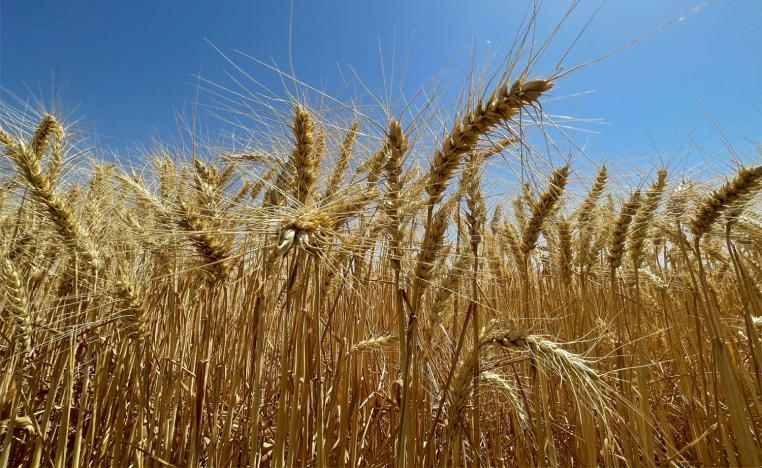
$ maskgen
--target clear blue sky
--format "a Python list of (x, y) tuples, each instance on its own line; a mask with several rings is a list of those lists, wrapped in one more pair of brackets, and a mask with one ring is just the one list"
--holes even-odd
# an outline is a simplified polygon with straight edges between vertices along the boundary
[[(49, 100), (52, 91), (105, 145), (121, 149), (147, 143), (148, 136), (169, 135), (176, 129), (175, 113), (187, 112), (195, 94), (193, 75), (199, 72), (213, 81), (225, 81), (223, 70), (231, 68), (206, 40), (228, 53), (238, 49), (265, 61), (273, 60), (288, 68), (289, 1), (206, 1), (0, 0), (0, 87), (24, 98), (32, 96)], [(762, 134), (762, 2), (755, 0), (721, 0), (608, 59), (565, 78), (554, 92), (558, 95), (592, 92), (564, 100), (563, 109), (578, 117), (603, 119), (608, 125), (587, 126), (598, 132), (587, 143), (592, 150), (611, 158), (673, 148), (709, 115), (737, 146), (759, 141)], [(409, 96), (443, 69), (454, 75), (441, 78), (456, 88), (474, 47), (485, 53), (505, 54), (512, 41), (519, 21), (529, 3), (525, 0), (323, 1), (295, 0), (293, 15), (293, 61), (299, 79), (332, 92), (341, 90), (340, 70), (353, 68), (370, 86), (381, 92), (379, 42), (388, 68), (393, 53), (397, 58), (397, 78), (402, 62), (408, 62), (404, 90)], [(615, 48), (698, 5), (700, 0), (611, 0), (604, 6), (566, 61), (566, 66), (583, 62)], [(599, 3), (584, 1), (537, 71), (548, 71)], [(546, 31), (565, 9), (567, 2), (552, 0), (545, 3), (539, 31)], [(249, 73), (278, 88), (276, 76), (242, 57), (239, 61)], [(709, 145), (718, 138), (709, 125), (699, 125), (695, 139)]]

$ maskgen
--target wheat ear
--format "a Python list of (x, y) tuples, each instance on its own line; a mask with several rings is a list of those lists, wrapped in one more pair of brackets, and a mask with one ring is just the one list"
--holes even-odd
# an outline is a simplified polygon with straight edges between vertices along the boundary
[(567, 183), (569, 174), (569, 164), (555, 170), (550, 180), (548, 189), (543, 193), (533, 207), (532, 214), (524, 228), (521, 247), (523, 256), (528, 257), (531, 252), (535, 247), (540, 234), (546, 219), (551, 216), (560, 198)]
[(515, 412), (520, 423), (527, 425), (528, 421), (528, 416), (521, 400), (517, 392), (516, 386), (499, 373), (492, 371), (482, 371), (480, 376), (481, 378), (480, 382), (481, 386), (496, 389), (501, 393), (506, 396)]
[(393, 335), (383, 335), (381, 336), (369, 338), (358, 342), (350, 348), (350, 354), (361, 353), (359, 352), (377, 351), (381, 350), (398, 341), (398, 337)]
[(206, 270), (210, 275), (209, 279), (211, 283), (223, 280), (228, 276), (230, 265), (229, 259), (231, 254), (231, 246), (218, 235), (211, 231), (208, 223), (193, 210), (188, 203), (183, 200), (179, 200), (179, 205), (180, 211), (178, 221), (178, 225), (183, 229), (189, 233), (192, 242), (200, 256), (204, 259), (204, 266)]
[(415, 280), (413, 289), (421, 293), (432, 276), (435, 261), (443, 245), (444, 236), (447, 230), (449, 217), (452, 211), (455, 207), (460, 197), (460, 194), (456, 194), (446, 203), (436, 211), (432, 217), (431, 222), (427, 227), (417, 260), (415, 270)]
[[(43, 173), (39, 158), (31, 150), (16, 142), (6, 132), (0, 132), (0, 140), (6, 147), (6, 153), (16, 165), (18, 171), (29, 187), (34, 199), (44, 205), (60, 236), (84, 259), (87, 266), (94, 270), (99, 270), (102, 265), (99, 253), (95, 246), (79, 222), (71, 206), (57, 195), (48, 175)], [(42, 143), (38, 141), (37, 148), (41, 147)], [(45, 134), (49, 135), (50, 130), (46, 130)], [(49, 125), (40, 124), (44, 127), (49, 127)]]
[(630, 249), (629, 253), (634, 268), (639, 268), (641, 261), (641, 255), (644, 242), (649, 226), (653, 220), (654, 216), (662, 197), (667, 178), (667, 173), (665, 169), (660, 169), (656, 179), (648, 191), (640, 208), (635, 215), (630, 230)]
[(388, 233), (391, 239), (389, 253), (392, 264), (398, 272), (401, 267), (401, 260), (403, 253), (401, 246), (402, 241), (401, 218), (401, 202), (402, 182), (400, 176), (402, 171), (403, 157), (408, 148), (408, 141), (399, 122), (394, 119), (390, 119), (385, 144), (385, 151), (388, 155), (384, 168), (386, 174), (387, 188), (385, 196), (385, 211), (389, 220)]
[(691, 230), (696, 238), (701, 238), (713, 225), (724, 211), (738, 201), (759, 190), (762, 179), (762, 165), (754, 168), (742, 168), (733, 180), (727, 182), (718, 190), (706, 198), (698, 208), (690, 223)]
[(572, 262), (572, 239), (570, 223), (566, 219), (562, 218), (557, 221), (558, 243), (558, 251), (561, 273), (561, 277), (564, 282), (570, 282), (572, 270), (571, 268)]
[(31, 349), (30, 327), (28, 309), (28, 304), (25, 291), (15, 267), (13, 263), (7, 259), (3, 259), (1, 271), (2, 277), (2, 281), (8, 300), (8, 306), (14, 326), (14, 342), (19, 346), (19, 350), (26, 357)]
[(133, 281), (127, 275), (124, 275), (116, 281), (116, 287), (115, 296), (120, 302), (123, 309), (123, 313), (122, 317), (125, 324), (125, 332), (130, 339), (140, 341), (146, 338), (147, 334), (147, 315), (145, 310), (144, 303)]
[(434, 156), (427, 178), (426, 192), (429, 196), (428, 205), (434, 205), (440, 201), (448, 183), (459, 163), (462, 156), (474, 150), (479, 137), (493, 130), (498, 124), (511, 120), (523, 107), (535, 104), (543, 93), (551, 89), (553, 85), (551, 81), (539, 79), (526, 82), (520, 80), (511, 84), (507, 82), (502, 84), (494, 91), (485, 104), (480, 101), (456, 123), (453, 129), (444, 138), (440, 148), (435, 151)]
[(431, 328), (435, 327), (439, 325), (449, 313), (445, 313), (445, 308), (450, 298), (454, 293), (460, 279), (467, 270), (471, 261), (470, 257), (465, 255), (460, 257), (456, 263), (450, 268), (436, 288), (436, 293), (433, 301), (431, 305)]
[(592, 381), (596, 381), (600, 379), (598, 372), (591, 368), (589, 362), (580, 356), (564, 349), (556, 343), (540, 336), (526, 333), (521, 331), (507, 331), (499, 330), (483, 335), (482, 344), (493, 344), (505, 347), (524, 348), (530, 351), (537, 357), (552, 363), (556, 370), (567, 371), (564, 373), (582, 376)]
[(341, 146), (339, 157), (334, 166), (323, 198), (330, 198), (337, 192), (343, 180), (347, 168), (352, 158), (352, 149), (357, 137), (359, 126), (359, 121), (354, 121), (351, 126), (344, 139)]
[(298, 202), (305, 205), (315, 189), (318, 162), (315, 156), (314, 146), (315, 142), (314, 127), (314, 123), (310, 114), (306, 109), (300, 106), (296, 106), (294, 112), (293, 124), (292, 129), (294, 137), (294, 146), (291, 158), (291, 164), (296, 173), (296, 180), (294, 185), (295, 197)]
[(641, 194), (639, 190), (632, 194), (628, 201), (623, 204), (621, 210), (620, 214), (615, 223), (609, 239), (609, 246), (608, 259), (610, 267), (613, 271), (621, 265), (622, 258), (624, 251), (624, 244), (630, 224), (641, 203)]
[(53, 135), (60, 134), (62, 133), (62, 129), (59, 123), (53, 115), (46, 114), (38, 126), (33, 136), (29, 145), (29, 148), (31, 152), (38, 161), (41, 160), (46, 150), (48, 149), (50, 140)]

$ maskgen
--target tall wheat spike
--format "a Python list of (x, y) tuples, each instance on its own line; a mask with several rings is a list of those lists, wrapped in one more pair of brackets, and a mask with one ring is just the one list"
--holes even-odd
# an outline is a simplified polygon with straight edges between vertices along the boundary
[(294, 147), (291, 158), (291, 165), (294, 169), (296, 174), (294, 187), (295, 191), (294, 195), (297, 202), (302, 204), (306, 204), (314, 190), (317, 177), (318, 158), (315, 152), (315, 146), (314, 123), (310, 114), (306, 109), (300, 106), (296, 106), (294, 110), (294, 116), (292, 129), (294, 136)]
[(699, 206), (690, 223), (691, 230), (696, 238), (701, 238), (713, 225), (724, 211), (728, 209), (735, 203), (749, 194), (756, 192), (760, 189), (760, 182), (762, 179), (762, 165), (754, 168), (742, 168), (733, 180), (727, 182), (718, 190), (704, 200)]
[(452, 130), (444, 138), (440, 148), (434, 154), (434, 158), (428, 173), (426, 189), (429, 196), (428, 206), (434, 205), (440, 201), (445, 190), (447, 183), (458, 165), (462, 156), (474, 150), (480, 136), (487, 133), (500, 123), (510, 120), (519, 112), (521, 108), (536, 103), (540, 96), (552, 88), (552, 82), (542, 79), (525, 82), (520, 80), (511, 84), (507, 82), (497, 87), (485, 103), (479, 102), (457, 122)]

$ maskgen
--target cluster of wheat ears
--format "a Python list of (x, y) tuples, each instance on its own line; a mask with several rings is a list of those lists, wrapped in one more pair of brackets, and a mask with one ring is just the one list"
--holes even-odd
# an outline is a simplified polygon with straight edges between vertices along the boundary
[(389, 116), (383, 125), (293, 102), (278, 116), (285, 131), (256, 138), (256, 150), (180, 157), (167, 151), (146, 157), (140, 172), (128, 164), (100, 164), (81, 155), (66, 126), (53, 115), (4, 110), (0, 139), (3, 155), (0, 224), (0, 466), (326, 466), (729, 465), (761, 466), (762, 348), (759, 316), (762, 310), (762, 219), (755, 211), (762, 167), (742, 167), (726, 180), (699, 183), (656, 170), (631, 191), (611, 190), (608, 169), (602, 166), (581, 200), (571, 204), (568, 184), (585, 181), (566, 163), (507, 197), (511, 210), (483, 189), (486, 168), (528, 147), (524, 122), (542, 119), (542, 104), (555, 82), (521, 75), (499, 81), (427, 144), (422, 126)]

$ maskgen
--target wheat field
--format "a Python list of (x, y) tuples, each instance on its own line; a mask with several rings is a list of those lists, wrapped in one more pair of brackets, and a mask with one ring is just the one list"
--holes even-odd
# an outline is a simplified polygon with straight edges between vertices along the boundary
[(574, 154), (534, 168), (532, 176), (495, 192), (485, 181), (496, 171), (541, 152), (530, 135), (543, 135), (543, 104), (564, 83), (561, 74), (541, 77), (511, 63), (482, 89), (468, 91), (466, 103), (440, 120), (393, 112), (371, 119), (365, 111), (292, 96), (270, 110), (269, 124), (253, 133), (244, 151), (202, 144), (187, 152), (167, 147), (112, 164), (91, 155), (74, 125), (45, 110), (0, 106), (1, 183), (0, 206), (0, 466), (618, 466), (762, 466), (762, 216), (759, 211), (762, 167), (746, 163), (724, 177), (698, 181), (658, 166), (642, 170), (634, 184), (616, 180), (614, 166), (579, 172)]

